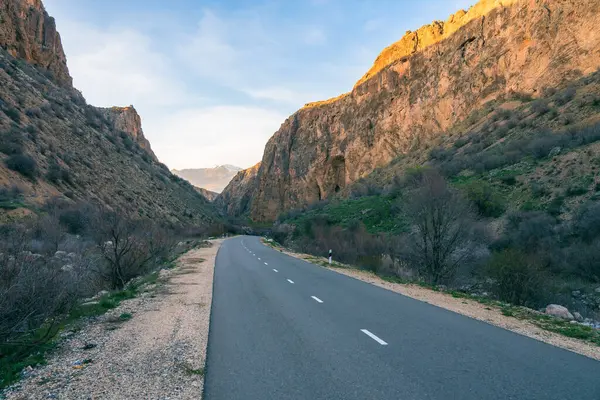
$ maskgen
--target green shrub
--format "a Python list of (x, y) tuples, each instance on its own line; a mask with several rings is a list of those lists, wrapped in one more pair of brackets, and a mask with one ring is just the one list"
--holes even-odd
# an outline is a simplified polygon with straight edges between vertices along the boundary
[(0, 152), (1, 152), (7, 155), (22, 154), (24, 146), (23, 143), (23, 138), (20, 132), (13, 128), (10, 132), (3, 133), (0, 137)]
[(492, 217), (496, 218), (504, 214), (506, 208), (503, 200), (495, 191), (490, 184), (481, 181), (477, 181), (470, 184), (465, 187), (467, 197), (476, 207), (479, 214), (485, 217)]
[(576, 94), (576, 89), (571, 86), (566, 89), (558, 94), (554, 99), (555, 104), (559, 106), (561, 106), (569, 102), (574, 98)]
[(20, 123), (21, 119), (20, 113), (17, 109), (10, 107), (5, 110), (4, 111), (5, 114), (15, 122), (18, 123)]
[(10, 156), (6, 161), (6, 166), (10, 169), (15, 171), (28, 178), (33, 179), (37, 176), (37, 165), (34, 159), (27, 155), (23, 154), (16, 154)]
[(486, 267), (486, 272), (493, 280), (492, 290), (498, 297), (501, 300), (512, 304), (530, 306), (536, 306), (542, 297), (544, 280), (542, 270), (535, 258), (517, 250), (510, 249), (494, 254)]
[(564, 197), (560, 196), (556, 196), (556, 197), (552, 199), (550, 203), (548, 205), (546, 210), (549, 214), (553, 216), (557, 216), (561, 214), (562, 213), (562, 209), (564, 202)]

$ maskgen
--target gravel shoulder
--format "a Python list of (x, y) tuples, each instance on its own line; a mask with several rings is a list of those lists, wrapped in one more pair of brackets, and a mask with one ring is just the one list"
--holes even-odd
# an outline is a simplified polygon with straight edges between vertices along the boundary
[(26, 371), (24, 379), (13, 387), (5, 394), (7, 399), (195, 399), (202, 397), (207, 342), (208, 338), (215, 258), (222, 241), (212, 241), (212, 247), (194, 249), (180, 257), (174, 269), (161, 271), (158, 283), (147, 288), (139, 297), (122, 302), (119, 307), (100, 317), (85, 322), (77, 329), (65, 332), (57, 350), (50, 355), (46, 366)]
[[(349, 267), (325, 267), (336, 272), (383, 288), (469, 317), (550, 344), (600, 361), (600, 347), (578, 339), (568, 337), (552, 332), (543, 329), (526, 320), (516, 318), (504, 315), (499, 307), (487, 305), (465, 298), (455, 298), (451, 294), (433, 290), (413, 284), (394, 283), (384, 280), (372, 273)], [(314, 256), (292, 252), (288, 250), (277, 247), (277, 250), (281, 251), (290, 256), (312, 262), (316, 260)]]

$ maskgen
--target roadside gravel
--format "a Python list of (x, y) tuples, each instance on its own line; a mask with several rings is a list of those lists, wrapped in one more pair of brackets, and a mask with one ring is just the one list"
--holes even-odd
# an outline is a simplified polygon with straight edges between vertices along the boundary
[[(372, 273), (348, 267), (346, 268), (327, 267), (331, 270), (415, 299), (485, 322), (543, 342), (592, 358), (600, 361), (600, 347), (578, 339), (568, 337), (542, 329), (528, 321), (503, 315), (499, 307), (489, 306), (470, 299), (456, 298), (450, 294), (433, 290), (412, 284), (393, 283), (384, 280)], [(291, 256), (311, 262), (315, 260), (314, 256), (292, 252), (277, 247), (277, 249)]]
[(150, 287), (137, 298), (125, 301), (117, 308), (95, 320), (84, 323), (80, 330), (63, 333), (64, 339), (50, 357), (46, 366), (25, 370), (25, 378), (6, 392), (7, 399), (197, 399), (202, 397), (207, 341), (208, 337), (214, 263), (221, 241), (213, 241), (211, 247), (195, 249), (183, 255), (179, 260), (175, 269), (161, 271), (159, 282), (156, 286)]

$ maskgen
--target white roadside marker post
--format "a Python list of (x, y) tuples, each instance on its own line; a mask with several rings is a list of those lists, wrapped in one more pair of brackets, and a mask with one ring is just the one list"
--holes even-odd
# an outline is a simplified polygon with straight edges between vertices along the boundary
[(329, 265), (333, 264), (332, 263), (332, 251), (330, 248), (329, 253)]

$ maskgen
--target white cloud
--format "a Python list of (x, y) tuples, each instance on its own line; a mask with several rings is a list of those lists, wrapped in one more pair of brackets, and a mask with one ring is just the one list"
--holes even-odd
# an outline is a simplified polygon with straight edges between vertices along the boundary
[(239, 60), (240, 56), (239, 51), (229, 44), (226, 37), (227, 31), (227, 27), (224, 21), (217, 17), (214, 13), (209, 10), (205, 10), (203, 16), (199, 22), (197, 31), (192, 35), (186, 36), (178, 47), (179, 56), (187, 62), (195, 72), (202, 76), (212, 78), (237, 80), (237, 75), (235, 67)]
[(229, 163), (245, 167), (253, 165), (262, 158), (265, 143), (292, 111), (308, 102), (326, 98), (321, 93), (328, 93), (325, 85), (315, 84), (314, 88), (302, 86), (301, 76), (289, 74), (296, 65), (287, 58), (289, 49), (308, 44), (318, 44), (326, 40), (324, 33), (317, 28), (296, 25), (279, 30), (273, 25), (268, 33), (263, 26), (260, 14), (227, 14), (225, 18), (207, 8), (191, 33), (186, 26), (160, 21), (163, 37), (144, 28), (153, 25), (147, 21), (137, 24), (96, 26), (70, 21), (68, 8), (57, 6), (52, 11), (57, 17), (74, 85), (81, 90), (90, 104), (105, 106), (133, 104), (141, 115), (144, 132), (157, 156), (171, 168), (207, 167)]
[(321, 45), (325, 43), (326, 41), (326, 36), (324, 32), (319, 28), (315, 27), (310, 27), (305, 33), (304, 37), (304, 41), (306, 44), (313, 45)]
[(197, 109), (186, 109), (159, 118), (148, 127), (148, 133), (158, 138), (154, 142), (158, 157), (166, 163), (169, 167), (178, 169), (230, 163), (245, 168), (253, 165), (261, 159), (265, 144), (271, 135), (278, 129), (287, 116), (264, 108), (239, 106), (217, 106)]
[(165, 106), (177, 104), (186, 98), (184, 85), (170, 74), (171, 67), (168, 57), (153, 50), (153, 44), (149, 37), (133, 29), (112, 29), (102, 30), (79, 24), (62, 21), (61, 30), (68, 57), (68, 63), (71, 74), (74, 78), (74, 85), (80, 89), (90, 103), (102, 106), (121, 104), (134, 104), (142, 107), (146, 105)]

